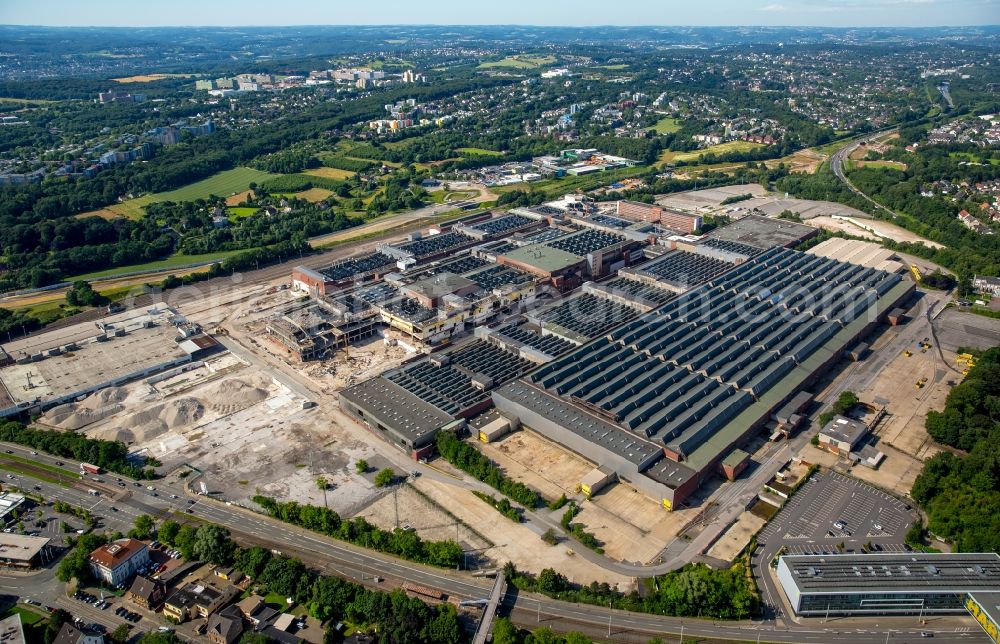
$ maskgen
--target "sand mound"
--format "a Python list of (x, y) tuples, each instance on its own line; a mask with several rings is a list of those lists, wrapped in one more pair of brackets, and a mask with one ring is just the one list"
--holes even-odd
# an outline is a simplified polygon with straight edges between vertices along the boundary
[(66, 430), (77, 430), (91, 424), (113, 415), (123, 410), (123, 405), (119, 404), (106, 405), (95, 409), (89, 408), (81, 403), (68, 403), (52, 409), (42, 418), (42, 423)]
[(85, 404), (93, 402), (95, 406), (98, 405), (106, 406), (111, 404), (124, 402), (128, 396), (128, 390), (122, 387), (109, 387), (98, 392), (88, 397), (84, 402)]
[(132, 441), (145, 442), (156, 438), (172, 430), (182, 430), (194, 424), (204, 416), (206, 410), (204, 405), (198, 398), (187, 397), (155, 405), (124, 418), (118, 430), (132, 435)]
[(248, 407), (263, 401), (268, 397), (269, 393), (261, 384), (263, 384), (260, 379), (247, 380), (234, 378), (223, 381), (206, 391), (203, 397), (208, 403), (212, 410), (222, 414), (231, 413)]
[(69, 403), (58, 406), (50, 410), (42, 418), (42, 423), (67, 430), (76, 430), (118, 413), (124, 409), (123, 402), (128, 398), (128, 391), (121, 387), (111, 387), (94, 393), (78, 403)]
[(188, 397), (173, 401), (165, 405), (160, 417), (166, 424), (169, 428), (174, 429), (189, 425), (197, 421), (203, 417), (205, 412), (205, 406), (197, 399)]

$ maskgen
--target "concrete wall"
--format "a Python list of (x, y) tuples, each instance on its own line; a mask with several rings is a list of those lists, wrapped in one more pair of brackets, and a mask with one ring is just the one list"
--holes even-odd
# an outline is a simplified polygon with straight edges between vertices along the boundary
[(797, 587), (794, 581), (793, 574), (783, 558), (779, 558), (777, 569), (777, 575), (779, 583), (793, 611), (797, 613), (800, 607), (801, 597)]

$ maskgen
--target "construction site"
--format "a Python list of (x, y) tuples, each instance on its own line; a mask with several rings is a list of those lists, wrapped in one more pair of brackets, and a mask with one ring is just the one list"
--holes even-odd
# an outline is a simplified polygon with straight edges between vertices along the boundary
[[(828, 375), (864, 342), (875, 358), (850, 363), (837, 383), (856, 388), (863, 400), (885, 400), (889, 419), (876, 428), (887, 461), (869, 474), (891, 489), (903, 487), (932, 449), (918, 430), (928, 409), (939, 408), (955, 375), (942, 371), (922, 345), (886, 356), (901, 341), (886, 330), (890, 313), (910, 306), (914, 283), (905, 258), (866, 242), (833, 239), (804, 253), (789, 249), (818, 234), (814, 227), (745, 210), (728, 213), (735, 221), (701, 236), (702, 214), (717, 214), (718, 203), (744, 186), (670, 196), (655, 204), (592, 201), (578, 195), (508, 212), (470, 215), (323, 265), (297, 266), (281, 282), (242, 285), (216, 297), (179, 297), (173, 307), (136, 311), (32, 337), (5, 347), (11, 359), (0, 374), (14, 414), (28, 405), (42, 413), (38, 425), (126, 443), (131, 451), (155, 457), (167, 472), (195, 467), (209, 494), (251, 508), (254, 494), (330, 507), (345, 517), (362, 516), (383, 527), (414, 530), (426, 539), (454, 539), (480, 563), (512, 561), (522, 570), (556, 569), (577, 582), (603, 581), (631, 589), (633, 578), (578, 555), (576, 542), (542, 545), (538, 539), (563, 511), (538, 510), (540, 519), (512, 522), (460, 483), (466, 475), (434, 454), (437, 433), (450, 430), (474, 445), (507, 475), (553, 501), (565, 495), (581, 508), (575, 519), (598, 540), (606, 559), (653, 566), (699, 533), (706, 508), (774, 455), (768, 441), (794, 435)], [(704, 543), (705, 553), (723, 561), (735, 556), (765, 518), (744, 511), (720, 539)], [(880, 372), (904, 368), (925, 385), (894, 390)], [(390, 488), (376, 487), (373, 474), (386, 466), (405, 476)], [(806, 460), (837, 464), (836, 455), (816, 449)], [(916, 324), (897, 333), (925, 335)]]

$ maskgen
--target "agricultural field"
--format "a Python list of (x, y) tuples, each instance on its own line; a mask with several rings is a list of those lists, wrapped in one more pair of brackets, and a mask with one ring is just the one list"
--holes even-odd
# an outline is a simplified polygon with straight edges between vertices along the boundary
[(126, 77), (111, 79), (114, 81), (121, 84), (136, 83), (144, 83), (167, 79), (170, 78), (189, 78), (195, 75), (193, 74), (154, 73), (153, 74), (141, 75), (137, 75)]
[(307, 190), (301, 191), (287, 195), (296, 198), (303, 199), (312, 203), (316, 203), (324, 200), (334, 195), (333, 191), (323, 188), (312, 188)]
[(528, 70), (555, 63), (557, 60), (555, 56), (547, 55), (519, 55), (515, 56), (509, 56), (501, 60), (484, 62), (479, 65), (479, 69), (503, 68)]
[(155, 202), (168, 201), (190, 201), (211, 196), (227, 197), (237, 192), (246, 190), (250, 183), (260, 183), (268, 179), (274, 178), (278, 175), (249, 168), (240, 167), (218, 173), (208, 178), (171, 191), (146, 195), (98, 210), (79, 214), (77, 217), (97, 216), (109, 219), (121, 216), (130, 219), (140, 219), (144, 214), (144, 207)]
[(324, 167), (304, 170), (303, 174), (334, 180), (343, 180), (352, 178), (356, 173), (346, 170), (336, 168)]
[(649, 129), (654, 131), (658, 134), (667, 134), (676, 132), (681, 129), (681, 124), (680, 120), (672, 117), (663, 117), (656, 124)]
[(682, 161), (686, 162), (698, 159), (699, 156), (711, 153), (718, 154), (722, 154), (730, 152), (740, 152), (752, 150), (761, 147), (765, 147), (762, 144), (744, 141), (732, 141), (715, 145), (704, 149), (687, 152), (664, 151), (660, 157), (660, 164), (673, 163)]

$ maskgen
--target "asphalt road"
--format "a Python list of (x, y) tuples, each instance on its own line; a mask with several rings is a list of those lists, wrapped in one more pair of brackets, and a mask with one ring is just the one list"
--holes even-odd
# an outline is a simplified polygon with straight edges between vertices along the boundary
[(856, 140), (845, 146), (837, 150), (830, 158), (830, 167), (836, 177), (842, 181), (849, 189), (875, 206), (896, 218), (896, 213), (878, 203), (853, 185), (847, 177), (844, 171), (844, 162), (848, 159), (849, 155), (863, 143), (867, 143), (886, 134), (896, 129), (896, 127), (891, 129), (877, 132)]
[[(154, 482), (157, 497), (129, 482), (126, 488), (119, 487), (102, 474), (103, 484), (88, 480), (70, 488), (39, 482), (44, 496), (50, 500), (60, 499), (99, 511), (103, 504), (114, 504), (118, 512), (102, 512), (105, 521), (120, 524), (140, 514), (151, 514), (159, 518), (188, 516), (187, 507), (193, 508), (190, 516), (227, 526), (239, 542), (266, 545), (285, 554), (296, 556), (317, 569), (372, 585), (376, 576), (386, 579), (380, 584), (387, 586), (395, 580), (407, 580), (440, 590), (457, 599), (487, 599), (493, 580), (471, 577), (470, 573), (442, 570), (400, 560), (271, 520), (265, 516), (211, 499), (188, 494), (182, 480), (172, 477)], [(574, 604), (523, 593), (508, 593), (503, 606), (519, 624), (530, 627), (544, 616), (549, 627), (580, 630), (605, 638), (610, 625), (614, 641), (679, 633), (683, 626), (685, 635), (704, 638), (754, 640), (759, 636), (764, 642), (846, 642), (865, 643), (886, 642), (887, 628), (894, 629), (889, 639), (899, 642), (918, 640), (921, 628), (911, 620), (849, 621), (858, 628), (847, 628), (846, 624), (830, 628), (744, 621), (736, 622), (718, 622), (630, 613), (594, 606)], [(976, 641), (978, 631), (966, 630), (957, 632), (952, 628), (936, 632), (937, 641), (956, 642)], [(83, 487), (96, 484), (119, 492), (94, 500)], [(54, 464), (55, 458), (39, 455), (32, 458)], [(27, 452), (18, 446), (2, 445), (6, 449)], [(105, 617), (96, 615), (116, 625), (113, 613)], [(67, 461), (67, 467), (77, 464)], [(0, 583), (11, 583), (4, 578)]]

